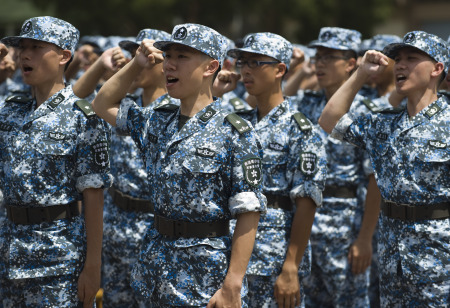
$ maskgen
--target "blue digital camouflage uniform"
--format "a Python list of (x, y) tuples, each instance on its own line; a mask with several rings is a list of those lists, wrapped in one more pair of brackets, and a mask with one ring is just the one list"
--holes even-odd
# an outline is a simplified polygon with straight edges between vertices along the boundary
[[(353, 117), (347, 114), (339, 121), (331, 135), (343, 139), (365, 149), (369, 152), (382, 198), (396, 203), (419, 207), (450, 201), (450, 154), (449, 150), (450, 138), (450, 113), (448, 96), (440, 96), (437, 101), (426, 107), (411, 119), (405, 109), (377, 114), (369, 114), (364, 117)], [(379, 253), (380, 269), (380, 284), (381, 306), (406, 307), (448, 307), (450, 290), (450, 218), (435, 220), (403, 220), (389, 217), (382, 213), (380, 223)], [(407, 46), (417, 48), (427, 53), (437, 61), (445, 63), (445, 53), (442, 57), (442, 40), (419, 30), (404, 35), (403, 43), (386, 47), (385, 54), (392, 57), (398, 49)]]
[[(325, 186), (333, 186), (353, 188), (358, 195), (351, 198), (341, 198), (324, 195), (323, 206), (317, 209), (311, 234), (312, 262), (311, 275), (304, 280), (304, 284), (306, 295), (306, 305), (313, 307), (320, 305), (333, 305), (341, 307), (368, 307), (368, 271), (359, 275), (353, 275), (347, 260), (349, 248), (358, 235), (363, 211), (363, 192), (367, 182), (367, 178), (372, 172), (366, 154), (362, 150), (331, 137), (320, 128), (320, 133), (325, 143), (327, 158), (327, 176)], [(298, 109), (316, 125), (326, 103), (324, 92), (303, 91), (299, 93)], [(355, 103), (355, 109), (369, 111), (366, 107)], [(358, 95), (356, 100), (362, 101), (364, 99)]]
[[(130, 285), (130, 276), (133, 265), (137, 262), (141, 243), (145, 233), (146, 229), (153, 227), (153, 213), (137, 211), (126, 211), (113, 204), (111, 194), (106, 191), (105, 196), (103, 256), (103, 271), (104, 307), (127, 307), (136, 306), (140, 299), (135, 299), (133, 290)], [(150, 194), (148, 186), (147, 173), (142, 156), (131, 137), (120, 134), (113, 127), (110, 148), (111, 172), (114, 177), (114, 188), (124, 194), (142, 200), (150, 200)], [(179, 105), (179, 101), (164, 95), (146, 107), (150, 109), (163, 103), (175, 105)], [(142, 97), (135, 99), (130, 96), (122, 101), (135, 101), (138, 106), (142, 107)]]
[[(42, 212), (50, 206), (68, 204), (82, 200), (82, 192), (88, 188), (108, 188), (113, 181), (109, 169), (108, 147), (109, 143), (106, 123), (97, 117), (87, 102), (81, 100), (73, 94), (72, 88), (68, 86), (53, 95), (37, 108), (37, 102), (26, 96), (16, 95), (9, 97), (0, 111), (0, 179), (4, 195), (4, 204), (21, 208), (42, 208)], [(78, 277), (84, 263), (86, 251), (86, 241), (84, 219), (82, 215), (36, 224), (17, 224), (5, 219), (0, 228), (0, 297), (5, 307), (72, 307), (80, 305), (77, 295)], [(22, 38), (38, 40), (54, 44), (73, 53), (79, 37), (79, 31), (68, 23), (56, 18), (45, 16), (28, 19), (24, 23), (19, 36), (2, 38), (2, 42), (16, 48)]]
[[(129, 133), (144, 156), (148, 175), (150, 197), (155, 207), (155, 216), (173, 220), (196, 223), (207, 222), (216, 224), (221, 221), (227, 221), (239, 214), (250, 212), (265, 212), (265, 198), (261, 191), (261, 163), (262, 151), (257, 137), (246, 122), (234, 114), (228, 114), (220, 110), (221, 100), (217, 100), (204, 108), (186, 122), (182, 128), (178, 128), (180, 115), (179, 106), (159, 106), (146, 113), (136, 105), (131, 103), (123, 103), (120, 107), (116, 123), (119, 130)], [(172, 237), (160, 234), (155, 228), (149, 228), (144, 238), (138, 262), (132, 271), (132, 287), (156, 307), (177, 306), (205, 306), (217, 290), (221, 287), (227, 271), (231, 252), (231, 235), (211, 237)], [(167, 46), (174, 44), (190, 46), (222, 63), (226, 45), (225, 40), (219, 33), (205, 26), (193, 24), (181, 24), (173, 29), (171, 40), (154, 42), (154, 46), (164, 51)], [(241, 291), (244, 308), (246, 305), (245, 296), (247, 292), (245, 282)]]
[[(35, 110), (36, 102), (22, 96), (14, 96), (8, 99), (0, 113), (1, 174), (5, 204), (18, 206), (41, 207), (58, 204), (65, 204), (82, 199), (82, 191), (87, 188), (97, 188), (110, 187), (113, 177), (109, 174), (108, 143), (106, 124), (96, 116), (87, 104), (76, 103), (80, 99), (73, 94), (70, 86), (55, 94)], [(84, 220), (81, 215), (74, 218), (29, 225), (17, 225), (7, 220), (0, 228), (0, 269), (3, 304), (7, 307), (18, 307), (26, 304), (40, 306), (48, 300), (50, 305), (61, 307), (71, 307), (77, 304), (77, 280), (83, 265), (86, 251)], [(51, 278), (65, 282), (68, 289), (57, 296), (54, 291), (42, 290), (38, 295), (32, 291), (40, 281), (53, 283)]]
[(238, 97), (235, 93), (235, 92), (231, 91), (224, 94), (221, 99), (221, 107), (224, 111), (231, 112), (237, 112), (248, 111), (254, 109), (243, 99)]
[[(241, 134), (225, 119), (226, 113), (220, 110), (220, 101), (216, 101), (192, 117), (178, 132), (179, 108), (156, 107), (151, 115), (145, 114), (134, 104), (125, 102), (121, 105), (117, 119), (117, 129), (130, 132), (139, 149), (144, 153), (149, 176), (151, 198), (155, 203), (155, 213), (171, 219), (198, 222), (228, 220), (240, 213), (265, 210), (265, 199), (260, 190), (259, 180), (261, 175), (255, 175), (251, 184), (246, 181), (253, 177), (244, 172), (243, 164), (247, 162), (258, 162), (262, 154), (255, 135), (251, 130)], [(211, 238), (181, 238), (174, 240), (158, 234), (154, 228), (148, 228), (138, 262), (133, 270), (132, 284), (136, 291), (145, 297), (158, 307), (163, 304), (167, 305), (196, 306), (206, 305), (211, 297), (220, 287), (226, 274), (230, 256), (231, 236)], [(242, 296), (247, 292), (243, 287)]]
[[(272, 110), (265, 117), (258, 121), (257, 109), (246, 113), (239, 113), (243, 118), (251, 122), (262, 143), (263, 153), (263, 194), (290, 197), (294, 206), (291, 211), (279, 208), (268, 208), (267, 212), (260, 217), (254, 250), (247, 271), (247, 276), (249, 283), (249, 307), (276, 307), (276, 301), (274, 297), (274, 285), (276, 278), (281, 272), (289, 242), (293, 216), (295, 212), (295, 199), (301, 197), (310, 197), (319, 207), (322, 203), (322, 195), (326, 174), (326, 157), (325, 148), (317, 128), (305, 117), (292, 108), (290, 98), (286, 98), (286, 100)], [(311, 252), (308, 244), (299, 269), (300, 280), (310, 273), (310, 264)]]
[[(104, 307), (136, 307), (140, 299), (136, 299), (130, 284), (130, 276), (132, 267), (137, 261), (141, 243), (146, 229), (153, 225), (153, 214), (149, 212), (124, 210), (115, 205), (110, 193), (106, 191), (105, 196), (104, 227), (103, 252), (103, 303)], [(114, 189), (130, 197), (143, 200), (150, 200), (150, 194), (147, 181), (147, 173), (142, 156), (131, 137), (117, 132), (116, 128), (112, 128), (112, 133), (110, 150), (111, 172), (114, 177)], [(133, 48), (137, 48), (143, 39), (159, 39), (171, 37), (167, 32), (151, 29), (142, 29), (133, 41), (123, 41), (118, 44), (131, 52)], [(179, 101), (164, 95), (145, 107), (151, 109), (162, 102), (179, 105)], [(142, 107), (142, 96), (128, 95), (123, 101), (135, 101), (138, 106)]]

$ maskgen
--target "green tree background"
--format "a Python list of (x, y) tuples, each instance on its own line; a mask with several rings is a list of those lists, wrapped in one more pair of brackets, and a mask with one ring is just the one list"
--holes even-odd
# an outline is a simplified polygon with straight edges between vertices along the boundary
[(0, 0), (0, 34), (3, 36), (17, 33), (23, 21), (30, 16), (51, 15), (69, 21), (79, 29), (82, 35), (106, 35), (135, 36), (141, 28), (154, 28), (164, 30), (170, 33), (174, 25), (186, 22), (200, 23), (211, 27), (232, 39), (242, 38), (246, 33), (268, 31), (280, 34), (295, 43), (307, 43), (316, 38), (321, 27), (326, 26), (336, 26), (357, 29), (366, 37), (371, 37), (374, 26), (390, 16), (395, 8), (395, 0), (252, 0), (140, 0), (80, 0), (72, 1), (50, 0)]

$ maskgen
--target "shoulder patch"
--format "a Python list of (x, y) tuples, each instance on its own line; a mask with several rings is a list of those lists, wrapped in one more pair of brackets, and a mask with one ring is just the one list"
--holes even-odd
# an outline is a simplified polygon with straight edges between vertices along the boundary
[(367, 99), (367, 98), (363, 100), (362, 99), (363, 104), (372, 112), (375, 113), (380, 111), (380, 109), (371, 99)]
[(29, 102), (33, 99), (30, 96), (21, 94), (15, 94), (6, 98), (5, 102), (10, 102), (25, 103)]
[(95, 115), (95, 113), (92, 108), (92, 107), (88, 101), (83, 99), (76, 101), (76, 103), (75, 103), (81, 110), (85, 115), (86, 117), (90, 117)]
[(237, 130), (240, 134), (243, 134), (247, 132), (252, 130), (252, 128), (248, 125), (246, 121), (236, 114), (235, 113), (231, 113), (227, 115), (226, 118)]
[(308, 118), (302, 113), (300, 112), (298, 112), (293, 115), (293, 116), (299, 127), (302, 131), (311, 131), (312, 129), (312, 125)]
[(261, 183), (262, 177), (262, 166), (261, 159), (257, 157), (253, 157), (245, 160), (242, 163), (243, 172), (245, 180), (248, 184), (254, 187), (256, 187)]

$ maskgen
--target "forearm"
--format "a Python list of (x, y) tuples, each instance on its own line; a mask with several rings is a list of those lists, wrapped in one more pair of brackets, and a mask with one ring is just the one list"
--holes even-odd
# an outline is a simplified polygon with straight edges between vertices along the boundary
[(100, 268), (101, 262), (101, 255), (103, 232), (103, 190), (101, 189), (88, 188), (83, 191), (83, 197), (85, 221), (86, 228), (87, 250), (85, 265), (85, 267)]
[(143, 69), (135, 60), (135, 58), (126, 65), (109, 79), (102, 87), (98, 93), (92, 104), (93, 109), (98, 115), (109, 123), (114, 126), (116, 125), (116, 118), (121, 101), (126, 95), (130, 86), (136, 77)]
[(95, 91), (96, 88), (99, 81), (105, 72), (106, 70), (103, 65), (100, 57), (77, 81), (73, 86), (73, 90), (76, 95), (81, 98), (85, 98)]
[(373, 174), (369, 176), (369, 182), (367, 187), (367, 191), (365, 203), (365, 208), (362, 222), (360, 230), (358, 235), (358, 239), (366, 241), (371, 242), (377, 224), (380, 211), (381, 194), (377, 185), (374, 175)]
[(309, 198), (297, 198), (296, 201), (297, 208), (292, 222), (291, 235), (283, 268), (285, 270), (290, 269), (294, 269), (297, 271), (300, 264), (309, 240), (316, 210), (316, 206), (313, 200)]
[(359, 69), (350, 76), (350, 77), (333, 95), (327, 103), (319, 119), (319, 124), (326, 132), (331, 133), (333, 129), (342, 116), (346, 114), (349, 110), (352, 103), (357, 93), (361, 89), (365, 82), (368, 76), (365, 72), (363, 72)]
[(260, 216), (260, 212), (246, 212), (238, 215), (234, 232), (232, 243), (231, 259), (226, 278), (225, 277), (224, 286), (235, 287), (241, 287), (242, 283), (253, 248), (257, 229)]

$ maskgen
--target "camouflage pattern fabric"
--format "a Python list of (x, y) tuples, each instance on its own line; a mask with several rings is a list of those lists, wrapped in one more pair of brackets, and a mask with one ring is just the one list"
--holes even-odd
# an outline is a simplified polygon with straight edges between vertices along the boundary
[[(351, 272), (347, 257), (350, 246), (357, 237), (361, 223), (368, 175), (373, 171), (366, 167), (370, 165), (367, 156), (363, 150), (329, 136), (326, 132), (319, 128), (320, 133), (326, 145), (327, 161), (327, 178), (324, 186), (355, 187), (357, 194), (355, 198), (324, 197), (323, 206), (317, 209), (310, 239), (312, 251), (312, 264), (311, 275), (304, 280), (306, 296), (306, 305), (313, 307), (324, 305), (332, 305), (342, 307), (367, 307), (369, 303), (368, 295), (369, 277), (369, 270), (355, 277)], [(294, 98), (298, 104), (298, 109), (316, 125), (326, 103), (324, 92), (302, 91), (298, 97)], [(365, 110), (367, 114), (367, 108), (356, 103), (352, 110)], [(356, 102), (362, 101), (363, 97), (357, 95)]]
[[(287, 97), (285, 101), (270, 111), (265, 117), (258, 121), (257, 109), (244, 114), (240, 113), (243, 118), (251, 122), (262, 143), (263, 153), (263, 193), (267, 194), (290, 197), (293, 207), (292, 211), (270, 208), (260, 218), (254, 249), (246, 273), (253, 276), (273, 276), (268, 281), (275, 283), (276, 277), (280, 274), (284, 262), (291, 234), (292, 220), (295, 213), (295, 199), (305, 197), (310, 198), (320, 207), (322, 203), (322, 196), (326, 175), (326, 158), (325, 147), (317, 128), (305, 117), (299, 118), (300, 125), (294, 117), (297, 111), (291, 107), (291, 99)], [(253, 295), (260, 297), (267, 304), (275, 305), (274, 290), (274, 285), (254, 284), (249, 297), (251, 307), (253, 301), (260, 302), (260, 300), (254, 299)], [(311, 259), (310, 249), (308, 245), (299, 268), (300, 279), (310, 274)]]
[[(405, 109), (401, 110), (368, 115), (354, 119), (346, 114), (338, 123), (331, 135), (342, 139), (368, 150), (381, 193), (383, 199), (413, 206), (423, 206), (443, 202), (449, 202), (450, 198), (450, 157), (449, 150), (450, 138), (449, 121), (450, 117), (449, 100), (446, 96), (440, 96), (438, 100), (429, 105), (411, 119)], [(381, 290), (381, 305), (443, 307), (448, 305), (448, 295), (450, 291), (450, 266), (448, 262), (450, 255), (450, 234), (449, 219), (435, 220), (404, 221), (387, 217), (382, 214), (380, 224), (379, 253)]]
[[(0, 109), (0, 172), (5, 204), (30, 207), (43, 207), (60, 204), (67, 204), (83, 198), (81, 194), (85, 188), (109, 188), (112, 183), (112, 176), (109, 172), (108, 146), (109, 142), (108, 132), (105, 122), (96, 116), (88, 104), (80, 104), (79, 98), (74, 95), (71, 87), (66, 87), (51, 97), (36, 109), (36, 102), (25, 96), (12, 96), (6, 100), (4, 107)], [(0, 286), (7, 286), (14, 280), (75, 275), (80, 271), (84, 261), (86, 249), (84, 220), (81, 215), (71, 219), (65, 219), (30, 225), (16, 225), (8, 220), (0, 227)]]
[[(140, 299), (136, 299), (130, 284), (131, 269), (138, 259), (141, 244), (146, 230), (153, 227), (153, 214), (133, 211), (124, 211), (114, 204), (109, 193), (105, 192), (104, 230), (103, 245), (103, 287), (104, 291), (103, 302), (104, 307), (136, 307)], [(150, 195), (148, 187), (147, 171), (144, 162), (144, 157), (139, 151), (131, 137), (119, 134), (114, 127), (112, 131), (110, 152), (111, 162), (111, 172), (114, 177), (114, 188), (125, 194), (139, 199), (150, 200)], [(179, 105), (179, 101), (171, 98), (167, 95), (163, 95), (145, 108), (151, 109), (155, 106), (164, 103)], [(142, 97), (135, 98), (128, 96), (122, 101), (135, 101), (138, 106), (142, 107)]]
[(320, 31), (318, 39), (311, 42), (308, 46), (313, 48), (322, 47), (340, 50), (352, 50), (358, 52), (360, 48), (361, 40), (361, 33), (355, 30), (336, 27), (323, 27)]
[[(220, 109), (220, 99), (207, 106), (193, 117), (178, 132), (179, 107), (168, 104), (155, 107), (152, 112), (146, 113), (134, 103), (122, 103), (117, 119), (118, 130), (128, 131), (140, 150), (144, 153), (146, 166), (149, 176), (149, 189), (155, 205), (155, 214), (174, 220), (197, 222), (210, 222), (230, 219), (241, 213), (252, 211), (265, 211), (265, 198), (261, 192), (261, 173), (260, 162), (262, 154), (258, 139), (247, 123), (231, 123)], [(227, 271), (231, 249), (231, 236), (208, 238), (183, 238), (173, 239), (159, 234), (151, 227), (145, 235), (139, 259), (132, 272), (132, 285), (136, 292), (143, 296), (154, 305), (202, 306), (207, 304), (212, 295), (220, 288)], [(244, 286), (241, 292), (243, 297), (247, 291)]]

